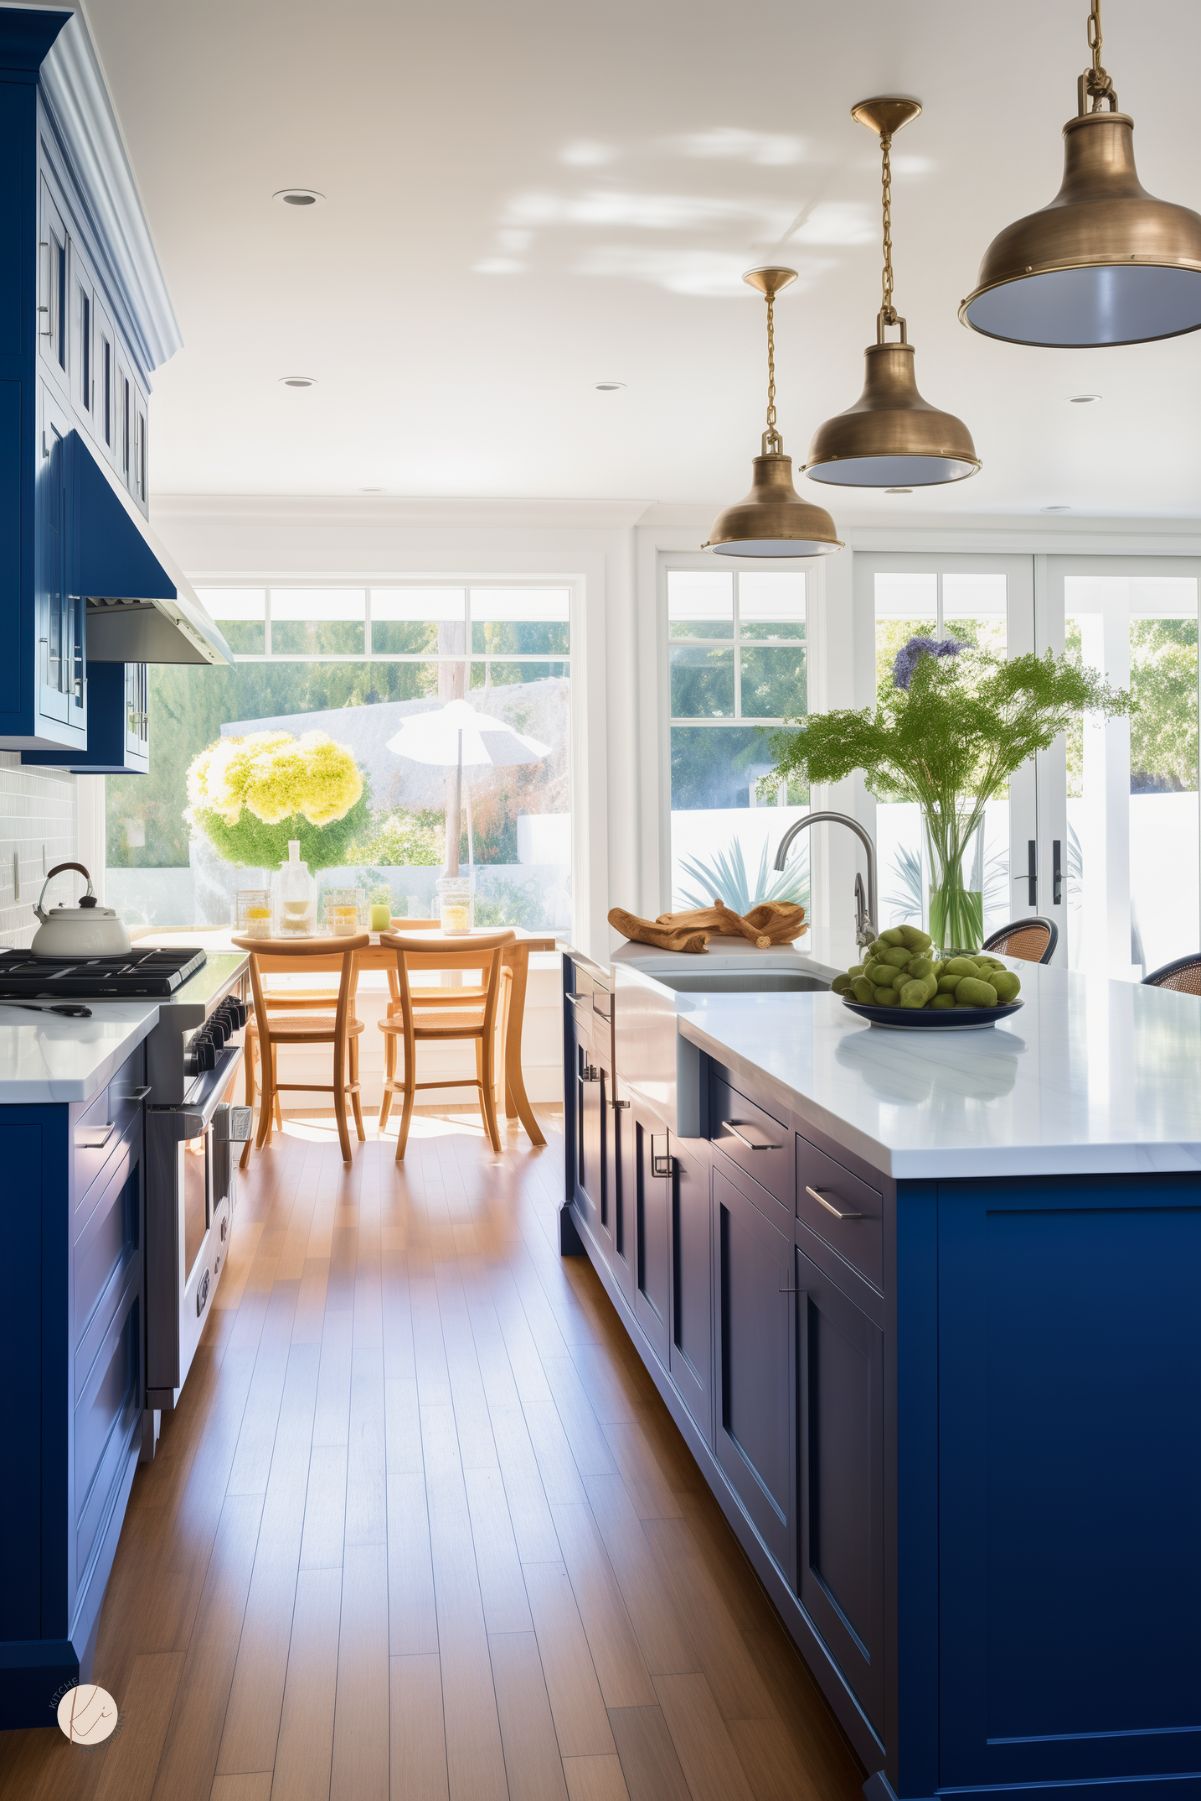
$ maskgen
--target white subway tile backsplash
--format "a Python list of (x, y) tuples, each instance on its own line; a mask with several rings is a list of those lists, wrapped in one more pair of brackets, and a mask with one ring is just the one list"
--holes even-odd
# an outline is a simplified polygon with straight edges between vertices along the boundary
[(0, 946), (28, 946), (36, 924), (31, 911), (46, 869), (76, 855), (75, 777), (63, 772), (23, 767), (18, 753), (0, 752)]

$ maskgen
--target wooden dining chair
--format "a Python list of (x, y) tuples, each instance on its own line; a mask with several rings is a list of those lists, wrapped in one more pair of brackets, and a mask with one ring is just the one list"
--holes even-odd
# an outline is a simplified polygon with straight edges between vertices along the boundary
[(1176, 959), (1143, 977), (1143, 985), (1155, 986), (1201, 996), (1201, 951)]
[[(429, 937), (382, 934), (379, 942), (395, 951), (400, 1017), (387, 1017), (379, 1024), (386, 1037), (402, 1040), (404, 1053), (404, 1078), (385, 1077), (385, 1100), (398, 1090), (404, 1096), (395, 1160), (403, 1161), (417, 1091), (473, 1085), (479, 1093), (483, 1120), (494, 1151), (502, 1150), (496, 1104), (496, 1030), (502, 990), (503, 959), (506, 948), (515, 942), (516, 933), (510, 930), (474, 936), (468, 941), (442, 937), (432, 944)], [(462, 1040), (475, 1043), (476, 1079), (459, 1076), (432, 1081), (417, 1081), (416, 1046), (423, 1042), (445, 1043)], [(426, 1005), (425, 990), (412, 982), (413, 975), (431, 971), (443, 973), (475, 972), (476, 983), (453, 990), (444, 990), (434, 1005)]]
[[(354, 936), (305, 939), (265, 939), (234, 936), (233, 943), (249, 952), (253, 1015), (246, 1029), (246, 1058), (248, 1069), (248, 1103), (253, 1105), (253, 1065), (256, 1048), (261, 1062), (262, 1079), (256, 1147), (261, 1149), (269, 1142), (280, 1093), (299, 1092), (331, 1093), (344, 1163), (351, 1163), (348, 1102), (359, 1141), (364, 1139), (359, 1077), (359, 1039), (365, 1027), (355, 1015), (358, 952), (370, 945), (367, 933)], [(331, 1084), (280, 1082), (278, 1075), (278, 1054), (285, 1045), (331, 1045)], [(324, 995), (308, 997), (307, 1006), (297, 1007), (298, 995), (272, 990), (265, 976), (338, 974), (332, 1009)], [(250, 1149), (249, 1140), (243, 1152), (243, 1167)]]
[(1025, 919), (1012, 922), (990, 935), (983, 944), (983, 950), (1016, 959), (1045, 964), (1050, 962), (1056, 948), (1058, 939), (1058, 928), (1054, 921), (1043, 916), (1031, 916)]
[[(388, 1031), (384, 1038), (384, 1079), (378, 1121), (380, 1133), (387, 1127), (395, 1095), (403, 1089), (397, 1078), (398, 1053), (403, 1041), (403, 1031)], [(463, 1001), (463, 988), (461, 980), (455, 984), (421, 983), (415, 987), (415, 1001), (421, 1011)], [(507, 1033), (512, 984), (512, 971), (506, 963), (502, 969), (502, 992), (497, 1017), (497, 1031), (502, 1044)], [(403, 1018), (398, 969), (391, 963), (387, 970), (389, 994), (385, 1017), (399, 1025)], [(420, 932), (440, 932), (440, 920), (398, 917), (392, 920), (390, 929), (393, 934), (405, 935)]]

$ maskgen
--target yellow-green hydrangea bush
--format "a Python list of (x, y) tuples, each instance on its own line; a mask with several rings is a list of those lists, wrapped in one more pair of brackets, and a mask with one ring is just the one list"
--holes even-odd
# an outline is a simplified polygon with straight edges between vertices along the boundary
[(300, 841), (302, 858), (315, 870), (347, 862), (349, 850), (369, 825), (364, 776), (349, 748), (318, 732), (298, 737), (286, 732), (263, 732), (220, 738), (194, 758), (187, 772), (188, 806), (184, 815), (191, 826), (203, 830), (224, 860), (243, 866), (267, 869), (283, 860), (290, 839)]

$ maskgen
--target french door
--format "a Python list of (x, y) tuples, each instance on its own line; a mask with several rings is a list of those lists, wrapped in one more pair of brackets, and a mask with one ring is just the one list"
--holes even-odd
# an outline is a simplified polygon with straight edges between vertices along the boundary
[[(1198, 635), (1201, 558), (943, 555), (855, 555), (856, 694), (859, 705), (872, 704), (902, 643), (912, 635), (951, 636), (1003, 655), (1065, 650), (1132, 696), (1133, 712), (1113, 719), (1082, 717), (1030, 766), (1011, 777), (1008, 793), (987, 808), (982, 868), (985, 932), (1034, 912), (1054, 919), (1061, 935), (1055, 963), (1128, 980), (1201, 947), (1201, 682)], [(879, 849), (881, 925), (923, 918), (928, 870), (916, 806), (871, 801), (862, 803)]]
[[(856, 691), (859, 706), (871, 705), (880, 690), (893, 682), (892, 664), (901, 646), (912, 636), (950, 637), (1007, 658), (1035, 649), (1034, 562), (1030, 556), (855, 554)], [(982, 889), (985, 933), (1036, 910), (1032, 898), (1037, 892), (1038, 804), (1034, 766), (1011, 777), (1008, 792), (987, 805), (981, 853), (975, 873)], [(928, 862), (919, 810), (913, 803), (875, 802), (869, 794), (862, 803), (878, 848), (880, 925), (921, 921), (927, 914)]]
[(1037, 558), (1036, 621), (1039, 648), (1066, 649), (1131, 696), (1132, 712), (1114, 719), (1084, 718), (1037, 761), (1039, 910), (1055, 917), (1065, 939), (1066, 961), (1073, 967), (1134, 979), (1201, 946), (1201, 781), (1199, 775), (1198, 597), (1201, 590), (1201, 558)]

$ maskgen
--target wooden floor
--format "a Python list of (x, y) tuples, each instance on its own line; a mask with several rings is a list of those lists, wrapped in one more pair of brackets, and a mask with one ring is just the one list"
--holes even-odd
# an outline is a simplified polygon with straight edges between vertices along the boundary
[(586, 1260), (558, 1257), (555, 1218), (561, 1187), (561, 1138), (534, 1152), (514, 1133), (497, 1161), (469, 1118), (418, 1116), (404, 1174), (395, 1172), (392, 1143), (369, 1141), (344, 1172), (329, 1121), (297, 1122), (253, 1167), (242, 1188), (229, 1267), (178, 1413), (167, 1420), (157, 1460), (139, 1471), (101, 1622), (95, 1678), (115, 1695), (122, 1715), (117, 1734), (100, 1749), (74, 1748), (54, 1729), (0, 1736), (1, 1801), (493, 1801), (858, 1801), (862, 1774), (699, 1477)]

